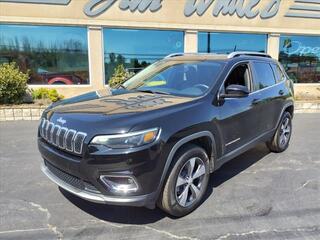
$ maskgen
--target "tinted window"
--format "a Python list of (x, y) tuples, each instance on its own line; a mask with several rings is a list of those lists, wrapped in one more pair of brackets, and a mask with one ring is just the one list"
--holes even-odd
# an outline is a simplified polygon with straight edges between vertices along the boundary
[(81, 27), (66, 27), (44, 26), (7, 25), (6, 25), (0, 25), (0, 63), (12, 62), (16, 62), (22, 72), (29, 72), (30, 78), (27, 84), (89, 84), (88, 50), (87, 39), (87, 28)]
[(217, 53), (224, 53), (224, 54), (236, 51), (247, 51), (266, 52), (267, 40), (267, 35), (261, 34), (254, 34), (232, 33), (220, 33), (200, 32), (198, 35), (198, 51), (202, 53), (208, 53), (212, 52)]
[(275, 64), (271, 64), (273, 71), (275, 76), (276, 82), (280, 82), (284, 80), (285, 79), (285, 75), (284, 74), (278, 65)]
[(270, 64), (261, 62), (254, 62), (255, 79), (254, 80), (254, 90), (258, 90), (271, 86), (275, 84), (275, 80), (272, 68), (271, 68)]
[(128, 72), (136, 73), (158, 60), (163, 58), (171, 53), (182, 52), (184, 51), (184, 33), (181, 31), (171, 31), (127, 29), (104, 29), (104, 33), (105, 79), (107, 84), (114, 71), (115, 67), (122, 64)]
[(299, 36), (288, 35), (280, 37), (280, 47), (279, 60), (284, 67), (288, 75), (294, 82), (299, 83), (320, 83), (320, 36)]
[(123, 87), (130, 91), (144, 91), (163, 92), (163, 93), (181, 96), (190, 96), (190, 97), (203, 95), (213, 86), (225, 63), (205, 61), (186, 61), (186, 62), (170, 60), (162, 60), (151, 65), (134, 76), (123, 84)]

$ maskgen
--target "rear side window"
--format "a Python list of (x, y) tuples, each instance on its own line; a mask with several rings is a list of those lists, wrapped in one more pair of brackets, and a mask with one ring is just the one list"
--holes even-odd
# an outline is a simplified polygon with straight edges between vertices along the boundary
[(277, 64), (271, 64), (272, 68), (273, 69), (276, 80), (277, 83), (282, 81), (285, 80), (285, 76), (283, 72)]
[(254, 88), (255, 91), (263, 89), (270, 86), (274, 85), (276, 82), (273, 71), (269, 63), (259, 62), (253, 62), (254, 70), (255, 71)]

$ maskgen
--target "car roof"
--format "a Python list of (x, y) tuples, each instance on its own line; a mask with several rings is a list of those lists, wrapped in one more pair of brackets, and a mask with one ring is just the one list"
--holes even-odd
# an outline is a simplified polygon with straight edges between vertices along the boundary
[(174, 53), (169, 55), (165, 57), (165, 59), (179, 61), (222, 61), (241, 60), (245, 59), (248, 60), (250, 59), (270, 61), (274, 61), (275, 60), (271, 58), (271, 56), (265, 53), (257, 52), (233, 52), (229, 54), (204, 53)]

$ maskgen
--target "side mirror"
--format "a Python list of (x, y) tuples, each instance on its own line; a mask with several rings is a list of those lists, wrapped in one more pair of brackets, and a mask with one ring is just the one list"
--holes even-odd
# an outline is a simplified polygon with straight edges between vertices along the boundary
[(245, 97), (249, 95), (249, 90), (246, 86), (240, 85), (229, 85), (226, 89), (224, 94), (220, 94), (220, 98), (240, 98)]

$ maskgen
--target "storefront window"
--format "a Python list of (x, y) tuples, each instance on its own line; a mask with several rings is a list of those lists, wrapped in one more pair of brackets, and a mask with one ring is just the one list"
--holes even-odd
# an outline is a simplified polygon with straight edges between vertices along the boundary
[(249, 51), (262, 52), (266, 52), (267, 44), (267, 35), (261, 34), (254, 34), (232, 33), (221, 33), (199, 32), (198, 37), (198, 52), (203, 53), (214, 53), (227, 54), (236, 51)]
[(104, 29), (104, 42), (105, 80), (107, 84), (111, 76), (113, 75), (115, 67), (122, 64), (126, 70), (132, 73), (138, 73), (140, 70), (171, 53), (180, 52), (184, 52), (184, 33), (180, 31), (144, 30), (122, 29)]
[(0, 63), (16, 62), (22, 72), (29, 72), (29, 77), (28, 84), (61, 84), (65, 85), (80, 84), (89, 84), (88, 54), (87, 33), (87, 29), (82, 27), (67, 27), (45, 26), (4, 25), (0, 25)]
[(320, 83), (320, 36), (281, 36), (280, 41), (280, 47), (279, 60), (283, 65), (289, 76), (294, 82), (299, 83)]

